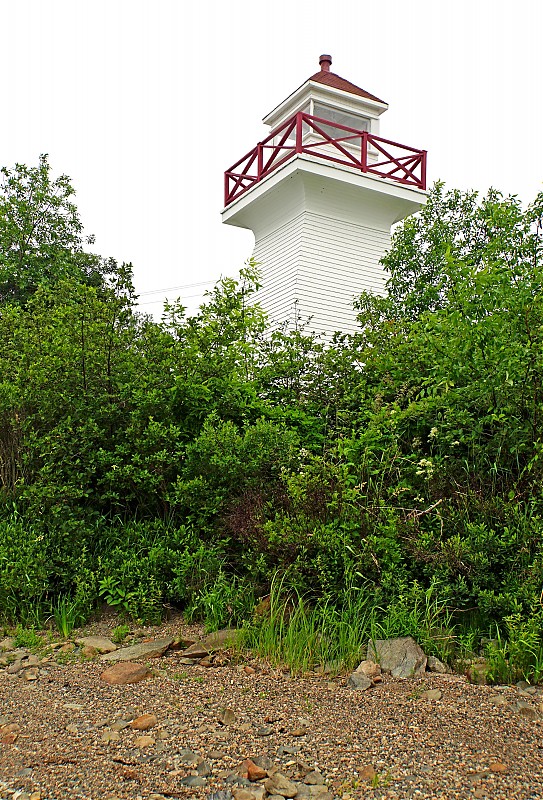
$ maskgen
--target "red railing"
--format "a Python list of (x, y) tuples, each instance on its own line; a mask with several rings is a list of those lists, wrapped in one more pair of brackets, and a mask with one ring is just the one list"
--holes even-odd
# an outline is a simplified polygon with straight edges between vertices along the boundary
[[(358, 130), (301, 112), (298, 112), (225, 172), (225, 206), (230, 204), (246, 191), (296, 154), (310, 154), (322, 159), (355, 168), (364, 173), (368, 173), (421, 189), (426, 189), (426, 151), (413, 148)], [(343, 137), (332, 136), (322, 128), (332, 128), (346, 133)], [(304, 143), (304, 134), (313, 133), (309, 142)], [(371, 148), (369, 158), (367, 148)], [(319, 138), (315, 141), (315, 133)]]

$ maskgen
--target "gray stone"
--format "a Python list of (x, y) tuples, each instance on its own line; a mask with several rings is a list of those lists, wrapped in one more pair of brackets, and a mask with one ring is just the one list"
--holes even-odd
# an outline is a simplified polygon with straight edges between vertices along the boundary
[(366, 690), (372, 687), (372, 680), (364, 674), (360, 672), (353, 672), (347, 681), (347, 684), (350, 688), (358, 690)]
[(181, 663), (187, 663), (186, 659), (190, 659), (190, 663), (197, 663), (201, 659), (209, 655), (209, 650), (204, 646), (202, 642), (196, 642), (189, 647), (180, 654), (180, 659)]
[(274, 794), (279, 795), (284, 798), (293, 798), (296, 796), (298, 789), (297, 785), (291, 781), (279, 772), (276, 772), (269, 778), (264, 783), (265, 788), (269, 794)]
[(97, 652), (102, 654), (116, 651), (118, 648), (112, 641), (105, 637), (99, 636), (89, 636), (76, 639), (76, 643), (84, 647), (93, 647)]
[(264, 754), (252, 759), (255, 764), (261, 768), (265, 770), (271, 770), (275, 764), (270, 757)]
[(262, 726), (256, 731), (256, 735), (260, 737), (265, 737), (271, 735), (273, 732), (273, 728), (272, 728), (268, 726)]
[(187, 766), (196, 767), (200, 761), (202, 761), (201, 757), (197, 754), (189, 750), (182, 750), (176, 760), (177, 761)]
[(203, 760), (198, 764), (197, 769), (198, 775), (202, 777), (208, 777), (212, 774), (212, 770), (208, 762)]
[(225, 726), (231, 726), (237, 723), (237, 717), (234, 711), (228, 708), (221, 709), (218, 719), (220, 723)]
[(153, 658), (162, 656), (169, 647), (173, 640), (172, 636), (138, 644), (125, 648), (119, 649), (113, 652), (106, 653), (101, 656), (101, 661), (129, 661), (141, 658)]
[(412, 637), (400, 637), (392, 639), (369, 641), (367, 652), (368, 660), (376, 661), (384, 672), (390, 673), (393, 677), (408, 678), (425, 673), (428, 658)]
[(16, 674), (18, 673), (22, 670), (23, 666), (22, 660), (18, 659), (8, 666), (6, 670), (8, 674)]
[(211, 750), (208, 754), (208, 758), (212, 760), (221, 760), (225, 758), (225, 754), (223, 751), (217, 750)]
[(442, 674), (448, 674), (453, 671), (445, 664), (441, 660), (434, 656), (428, 656), (427, 663), (427, 667), (430, 672)]
[(203, 777), (199, 776), (188, 776), (181, 779), (180, 782), (181, 785), (189, 787), (201, 787), (207, 785), (207, 779)]

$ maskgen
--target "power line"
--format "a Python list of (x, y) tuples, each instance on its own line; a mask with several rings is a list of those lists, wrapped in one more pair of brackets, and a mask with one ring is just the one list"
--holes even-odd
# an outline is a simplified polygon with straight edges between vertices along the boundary
[[(138, 306), (145, 305), (161, 303), (163, 299), (158, 299), (154, 301), (146, 301), (142, 303), (137, 303)], [(203, 297), (201, 293), (198, 294), (190, 295), (180, 298), (182, 303), (185, 299), (191, 299), (199, 297)], [(170, 298), (164, 298), (164, 300), (170, 300)]]
[(140, 297), (142, 295), (159, 294), (163, 292), (175, 291), (181, 289), (192, 288), (216, 283), (216, 280), (211, 280), (202, 282), (164, 288), (165, 289), (159, 289), (139, 292)]

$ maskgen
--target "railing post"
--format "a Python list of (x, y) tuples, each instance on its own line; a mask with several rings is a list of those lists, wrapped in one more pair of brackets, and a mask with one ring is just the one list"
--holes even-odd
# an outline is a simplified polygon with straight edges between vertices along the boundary
[(426, 191), (426, 173), (427, 151), (425, 150), (422, 151), (421, 170), (421, 188)]
[(367, 172), (367, 156), (368, 138), (368, 134), (367, 130), (362, 132), (361, 147), (361, 168), (362, 172)]
[(260, 142), (257, 145), (257, 181), (260, 181), (262, 175), (263, 167), (263, 146)]
[(295, 152), (300, 155), (303, 151), (302, 142), (302, 123), (303, 121), (302, 116), (303, 116), (302, 112), (297, 112), (296, 117), (296, 141)]
[(229, 200), (229, 177), (228, 172), (224, 172), (224, 197), (225, 203), (224, 201), (225, 208), (228, 204)]

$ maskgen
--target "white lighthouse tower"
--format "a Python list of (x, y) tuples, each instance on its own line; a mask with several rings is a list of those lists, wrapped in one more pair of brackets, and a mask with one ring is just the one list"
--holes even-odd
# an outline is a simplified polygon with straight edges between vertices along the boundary
[(222, 213), (223, 222), (252, 230), (255, 236), (254, 258), (260, 265), (262, 287), (256, 298), (269, 315), (271, 324), (292, 328), (311, 317), (309, 329), (330, 336), (336, 331), (348, 333), (357, 329), (353, 301), (363, 290), (383, 294), (386, 276), (379, 262), (389, 246), (391, 225), (419, 209), (426, 196), (426, 152), (379, 137), (380, 115), (389, 108), (385, 102), (330, 71), (331, 56), (322, 54), (318, 71), (263, 119), (273, 132), (225, 172), (225, 208)]

